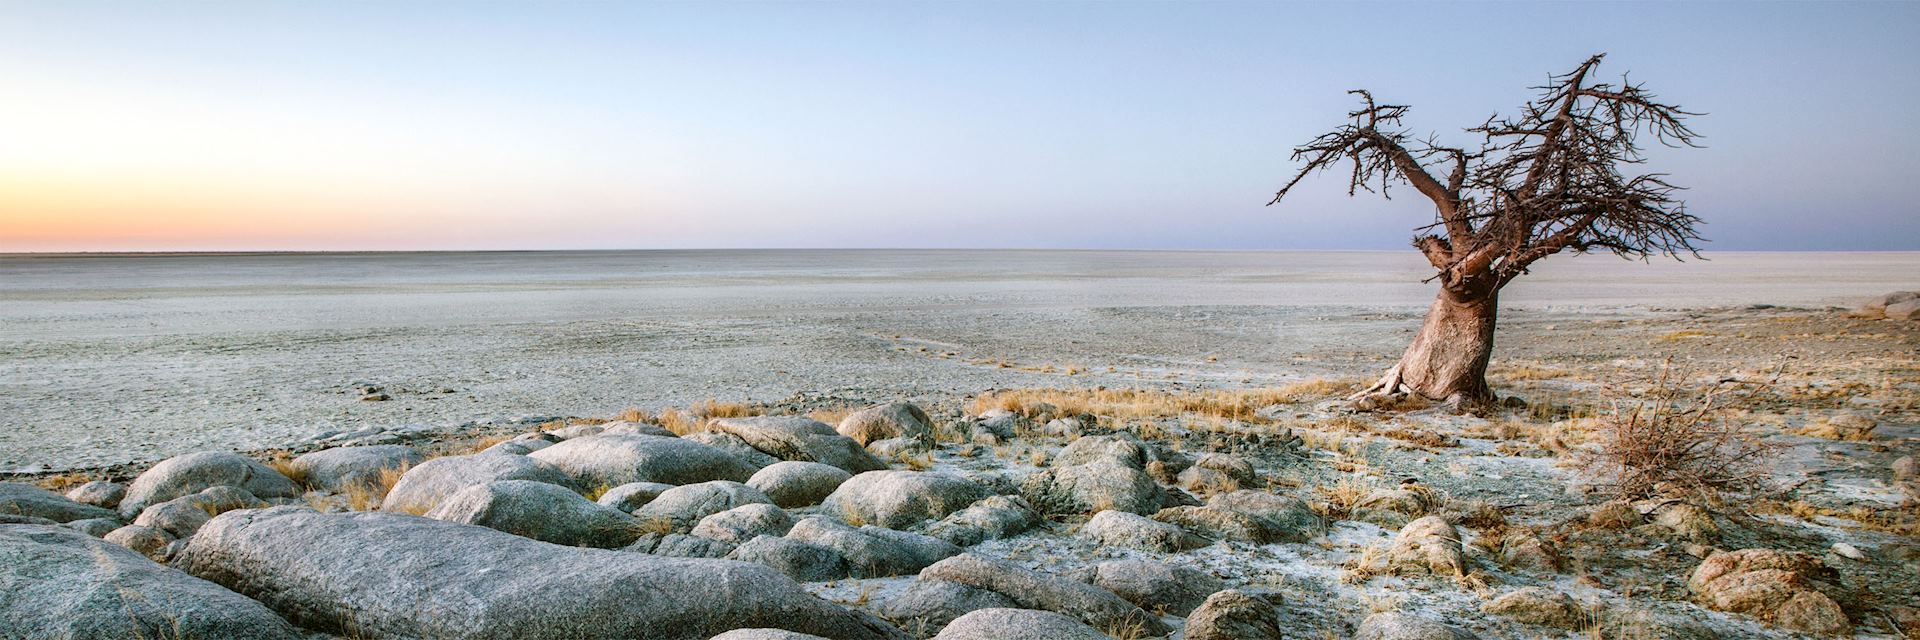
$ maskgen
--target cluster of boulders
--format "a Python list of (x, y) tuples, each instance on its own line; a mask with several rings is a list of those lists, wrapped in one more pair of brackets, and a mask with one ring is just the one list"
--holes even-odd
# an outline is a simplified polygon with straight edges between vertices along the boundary
[[(1161, 558), (1211, 544), (1301, 543), (1326, 534), (1330, 523), (1302, 499), (1265, 492), (1257, 469), (1242, 456), (1214, 452), (1196, 457), (1121, 432), (1097, 433), (1091, 416), (1053, 417), (1037, 428), (1030, 415), (1001, 411), (974, 417), (957, 430), (970, 443), (1002, 444), (1023, 434), (1069, 432), (1075, 439), (1022, 479), (977, 472), (898, 469), (892, 463), (939, 448), (931, 418), (910, 403), (887, 403), (855, 412), (835, 426), (796, 416), (719, 418), (686, 435), (644, 421), (579, 424), (502, 439), (473, 454), (430, 457), (404, 444), (372, 443), (314, 451), (270, 467), (240, 455), (218, 452), (186, 454), (156, 464), (126, 485), (92, 481), (61, 495), (20, 482), (0, 485), (0, 628), (28, 630), (26, 638), (296, 638), (302, 629), (365, 638), (1023, 638), (1159, 637), (1179, 627), (1189, 640), (1281, 638), (1280, 594), (1232, 586), (1212, 574)], [(1822, 634), (1846, 624), (1813, 559), (1753, 552), (1709, 556), (1689, 582), (1704, 605)], [(1373, 575), (1464, 577), (1472, 570), (1459, 531), (1423, 491), (1402, 487), (1371, 493), (1354, 508), (1371, 521), (1405, 526), (1355, 569)], [(1122, 553), (1092, 565), (1054, 573), (968, 548), (1038, 529), (1052, 529)], [(1546, 627), (1578, 628), (1585, 610), (1558, 592), (1522, 588), (1490, 601), (1487, 612)], [(799, 584), (912, 575), (902, 589), (862, 609), (830, 604)], [(1389, 611), (1363, 621), (1355, 637), (1381, 639), (1474, 637), (1439, 620)]]
[(1870, 299), (1854, 311), (1854, 315), (1865, 318), (1882, 318), (1892, 320), (1920, 320), (1920, 291), (1900, 291), (1886, 294)]

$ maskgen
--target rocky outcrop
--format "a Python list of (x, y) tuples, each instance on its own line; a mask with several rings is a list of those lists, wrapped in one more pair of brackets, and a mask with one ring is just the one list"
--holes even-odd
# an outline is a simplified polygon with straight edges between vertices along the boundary
[(126, 493), (126, 487), (118, 483), (103, 481), (89, 481), (69, 491), (66, 495), (68, 499), (78, 503), (108, 509), (116, 509)]
[(1160, 509), (1163, 491), (1145, 471), (1112, 457), (1099, 457), (1088, 463), (1042, 471), (1028, 476), (1021, 484), (1021, 493), (1036, 509), (1049, 514), (1082, 514), (1108, 510), (1126, 511), (1138, 514), (1151, 514)]
[(825, 511), (851, 524), (870, 524), (893, 529), (906, 529), (929, 520), (939, 519), (969, 506), (992, 495), (986, 488), (958, 476), (941, 473), (906, 471), (870, 471), (855, 476), (840, 485), (823, 503)]
[(122, 516), (133, 517), (149, 506), (217, 486), (229, 486), (242, 489), (259, 498), (292, 498), (301, 495), (300, 489), (291, 479), (253, 460), (229, 452), (199, 452), (174, 457), (160, 462), (138, 476), (128, 488), (119, 508)]
[(1499, 596), (1482, 607), (1486, 613), (1503, 616), (1524, 623), (1577, 631), (1586, 619), (1582, 611), (1568, 594), (1539, 587), (1526, 587)]
[(822, 463), (799, 461), (782, 461), (767, 466), (754, 473), (746, 484), (766, 494), (775, 504), (784, 508), (794, 508), (814, 505), (822, 502), (853, 475), (843, 469)]
[(738, 482), (724, 481), (711, 481), (677, 487), (665, 491), (644, 506), (634, 512), (635, 517), (648, 522), (665, 522), (675, 531), (686, 532), (702, 519), (708, 516), (749, 504), (772, 504), (771, 500), (759, 491)]
[(842, 639), (902, 639), (907, 636), (874, 618), (822, 602), (771, 569), (743, 562), (670, 558), (618, 551), (572, 548), (540, 542), (485, 528), (388, 513), (322, 514), (300, 507), (230, 512), (211, 521), (181, 554), (176, 566), (257, 599), (296, 623), (333, 634), (351, 632), (368, 637), (435, 637), (507, 640), (653, 638), (664, 640), (700, 640), (737, 628), (777, 628)]
[(1153, 514), (1153, 520), (1176, 525), (1206, 539), (1264, 544), (1288, 541), (1294, 538), (1294, 531), (1279, 527), (1267, 520), (1229, 509), (1210, 506), (1183, 506), (1164, 509)]
[(1466, 562), (1459, 533), (1450, 523), (1437, 516), (1426, 516), (1409, 523), (1398, 533), (1389, 545), (1386, 552), (1376, 559), (1375, 564), (1366, 568), (1375, 573), (1389, 573), (1401, 575), (1423, 575), (1458, 576), (1466, 574)]
[(780, 459), (754, 448), (744, 440), (732, 434), (707, 431), (688, 434), (682, 437), (687, 440), (718, 449), (733, 456), (757, 470), (778, 463)]
[(718, 480), (745, 482), (756, 469), (724, 451), (684, 438), (641, 435), (594, 435), (570, 439), (532, 453), (528, 457), (554, 466), (572, 478), (581, 486), (615, 486), (635, 482), (654, 482), (682, 485)]
[(1420, 615), (1398, 612), (1384, 612), (1371, 615), (1360, 624), (1352, 640), (1477, 640), (1477, 636), (1470, 632)]
[(599, 504), (629, 513), (644, 506), (666, 491), (672, 489), (674, 485), (651, 482), (636, 482), (621, 485), (608, 489), (595, 501)]
[(624, 512), (592, 502), (566, 488), (546, 483), (522, 480), (504, 480), (468, 487), (441, 501), (426, 517), (443, 521), (482, 526), (512, 534), (562, 545), (604, 548), (619, 548), (629, 545), (642, 534), (638, 521)]
[(213, 516), (236, 509), (263, 507), (267, 504), (243, 490), (227, 486), (218, 486), (151, 506), (141, 512), (133, 524), (163, 531), (174, 538), (188, 538)]
[(718, 540), (738, 545), (761, 536), (781, 536), (791, 529), (793, 522), (790, 516), (778, 507), (771, 504), (758, 503), (745, 505), (710, 515), (699, 521), (691, 530), (692, 535)]
[(1145, 559), (1129, 559), (1104, 562), (1094, 567), (1091, 577), (1094, 585), (1112, 592), (1146, 611), (1186, 616), (1208, 599), (1209, 595), (1226, 588), (1226, 584), (1218, 578), (1195, 569)]
[(1269, 599), (1239, 590), (1223, 590), (1211, 595), (1186, 618), (1185, 637), (1189, 640), (1278, 640), (1283, 637), (1274, 605)]
[(911, 634), (920, 635), (946, 627), (955, 619), (974, 611), (993, 608), (1018, 608), (1017, 603), (1005, 596), (995, 592), (941, 580), (914, 580), (903, 590), (882, 603), (878, 613), (894, 621)]
[(933, 421), (919, 406), (904, 402), (890, 402), (865, 408), (848, 415), (837, 425), (836, 432), (866, 446), (876, 441), (897, 438), (905, 438), (925, 444), (932, 444)]
[(975, 545), (985, 541), (1014, 536), (1040, 525), (1044, 519), (1023, 499), (1016, 496), (992, 496), (953, 513), (927, 527), (924, 533), (962, 547)]
[(769, 567), (797, 581), (810, 582), (842, 579), (850, 576), (850, 569), (845, 558), (832, 549), (793, 538), (764, 535), (741, 544), (726, 557), (730, 559), (758, 563)]
[(1849, 632), (1852, 624), (1835, 598), (1841, 590), (1835, 583), (1836, 573), (1811, 554), (1764, 549), (1745, 549), (1731, 552), (1717, 551), (1708, 556), (1689, 577), (1688, 584), (1697, 601), (1711, 609), (1749, 615), (1783, 628), (1812, 634), (1837, 635)]
[(380, 506), (381, 510), (417, 514), (425, 514), (446, 498), (468, 487), (504, 480), (526, 480), (551, 484), (574, 490), (578, 488), (570, 477), (557, 468), (526, 456), (495, 454), (478, 454), (462, 456), (450, 456), (432, 459), (411, 468), (390, 489)]
[(886, 463), (869, 453), (860, 442), (839, 434), (833, 427), (807, 418), (787, 416), (759, 416), (747, 418), (724, 418), (715, 420), (709, 425), (712, 430), (738, 437), (755, 449), (782, 460), (818, 462), (835, 466), (854, 474), (887, 469)]
[(13, 482), (0, 482), (0, 514), (18, 515), (49, 520), (62, 523), (83, 519), (116, 517), (120, 514), (109, 509), (80, 503), (33, 485)]
[(1108, 510), (1099, 512), (1080, 528), (1079, 535), (1093, 540), (1102, 545), (1127, 548), (1156, 553), (1170, 553), (1207, 546), (1207, 541), (1191, 534), (1179, 526), (1158, 521), (1129, 512)]
[(919, 534), (870, 526), (853, 528), (820, 516), (801, 519), (789, 532), (788, 537), (832, 550), (844, 558), (851, 576), (859, 578), (884, 577), (913, 574), (932, 564), (960, 553), (959, 548), (945, 541)]
[(829, 640), (818, 636), (776, 629), (737, 629), (714, 636), (711, 640)]
[(1230, 510), (1258, 519), (1264, 524), (1264, 537), (1283, 542), (1302, 542), (1325, 533), (1327, 524), (1308, 504), (1297, 498), (1256, 491), (1242, 490), (1215, 494), (1207, 502), (1208, 507)]
[(260, 604), (220, 586), (158, 564), (129, 549), (57, 526), (31, 525), (0, 525), (0, 636), (30, 640), (121, 640), (131, 638), (162, 638), (184, 640), (296, 640), (302, 637), (292, 626)]
[(933, 564), (921, 572), (920, 579), (947, 581), (1000, 593), (1024, 607), (1059, 612), (1098, 628), (1107, 629), (1135, 627), (1150, 635), (1164, 635), (1172, 630), (1156, 617), (1111, 592), (1092, 585), (1025, 569), (1009, 563), (974, 554), (962, 554)]
[(993, 608), (973, 611), (958, 618), (941, 630), (934, 640), (1109, 640), (1107, 635), (1070, 617), (1055, 612), (1009, 608)]
[(414, 448), (401, 445), (375, 445), (369, 446), (342, 447), (311, 452), (294, 458), (289, 466), (309, 488), (338, 492), (354, 486), (366, 487), (380, 485), (383, 474), (404, 469), (423, 462), (426, 458)]
[(1139, 469), (1144, 469), (1152, 459), (1150, 450), (1131, 434), (1121, 434), (1088, 436), (1075, 439), (1059, 451), (1052, 462), (1059, 467), (1077, 466), (1103, 459), (1109, 459)]
[(176, 538), (168, 533), (149, 527), (135, 524), (121, 527), (103, 536), (103, 540), (119, 545), (155, 561), (164, 561), (167, 548)]

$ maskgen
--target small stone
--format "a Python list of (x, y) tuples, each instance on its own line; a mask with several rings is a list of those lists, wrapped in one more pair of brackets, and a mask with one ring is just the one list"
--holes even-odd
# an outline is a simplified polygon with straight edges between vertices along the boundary
[(1867, 556), (1858, 548), (1848, 543), (1842, 542), (1837, 542), (1831, 546), (1830, 550), (1837, 555), (1851, 560), (1862, 561), (1866, 560)]
[(1283, 638), (1274, 605), (1267, 600), (1244, 591), (1236, 590), (1223, 590), (1208, 596), (1204, 603), (1187, 617), (1185, 636), (1188, 640), (1278, 640)]

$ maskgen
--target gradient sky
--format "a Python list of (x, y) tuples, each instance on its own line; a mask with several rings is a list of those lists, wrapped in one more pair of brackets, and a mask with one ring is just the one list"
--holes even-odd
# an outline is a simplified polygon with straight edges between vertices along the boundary
[(1288, 148), (1340, 123), (1353, 87), (1414, 107), (1409, 125), (1461, 144), (1474, 142), (1459, 129), (1524, 102), (1531, 86), (1597, 52), (1609, 52), (1603, 76), (1627, 72), (1666, 99), (1708, 114), (1696, 122), (1708, 149), (1656, 153), (1653, 165), (1681, 184), (1714, 249), (1920, 249), (1920, 3), (1281, 4), (1267, 3), (671, 3), (101, 2), (0, 0), (0, 251), (764, 247), (983, 247), (1317, 249), (1399, 249), (1431, 210), (1416, 197), (1346, 199), (1342, 175), (1327, 173), (1279, 207), (1262, 206), (1292, 168)]

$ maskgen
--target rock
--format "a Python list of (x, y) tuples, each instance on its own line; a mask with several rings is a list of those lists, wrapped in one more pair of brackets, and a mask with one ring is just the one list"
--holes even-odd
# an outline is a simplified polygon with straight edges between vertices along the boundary
[(1222, 590), (1209, 596), (1187, 618), (1184, 637), (1189, 640), (1279, 640), (1282, 636), (1274, 605), (1266, 599), (1240, 590)]
[(714, 559), (725, 558), (737, 550), (733, 544), (718, 540), (679, 533), (670, 533), (648, 532), (639, 537), (632, 545), (625, 547), (623, 551), (670, 557)]
[(914, 580), (904, 590), (883, 602), (878, 611), (883, 617), (894, 621), (912, 635), (925, 635), (929, 631), (946, 627), (955, 619), (973, 611), (994, 608), (1018, 608), (1014, 601), (998, 593), (941, 580)]
[(70, 490), (66, 496), (70, 500), (82, 504), (108, 509), (116, 509), (126, 493), (126, 487), (118, 483), (103, 481), (90, 481)]
[(731, 434), (712, 432), (691, 433), (682, 438), (721, 450), (736, 457), (756, 470), (778, 463), (780, 459), (755, 449), (744, 440)]
[(962, 547), (975, 545), (985, 541), (1014, 536), (1040, 525), (1043, 519), (1025, 500), (1016, 496), (991, 496), (966, 508), (948, 515), (925, 530), (926, 534)]
[(932, 450), (933, 446), (927, 442), (915, 439), (902, 437), (879, 440), (869, 443), (866, 447), (869, 452), (882, 460), (897, 461), (916, 455), (926, 453)]
[(75, 520), (65, 523), (68, 528), (84, 533), (92, 537), (101, 538), (122, 526), (119, 520), (112, 518), (95, 518)]
[(777, 629), (736, 629), (713, 637), (709, 640), (829, 640), (818, 636), (799, 633)]
[(843, 469), (823, 463), (800, 461), (783, 461), (768, 465), (753, 474), (747, 482), (748, 486), (758, 489), (783, 508), (795, 508), (819, 504), (853, 476)]
[(554, 545), (480, 527), (387, 513), (322, 514), (295, 506), (226, 513), (207, 524), (175, 562), (185, 570), (237, 590), (318, 631), (374, 637), (454, 638), (518, 640), (622, 638), (703, 639), (734, 628), (778, 628), (843, 639), (903, 639), (907, 636), (872, 617), (825, 603), (769, 568), (742, 562), (674, 558)]
[(572, 479), (558, 468), (528, 456), (492, 454), (478, 454), (462, 456), (449, 456), (428, 460), (407, 470), (388, 492), (379, 510), (419, 514), (427, 513), (446, 498), (468, 487), (504, 480), (527, 480), (551, 484), (572, 490), (577, 488)]
[(980, 414), (975, 421), (971, 423), (971, 430), (974, 435), (989, 434), (999, 439), (1004, 440), (1014, 438), (1018, 432), (1023, 420), (1019, 415), (1004, 409), (992, 409)]
[(852, 524), (870, 524), (893, 529), (906, 529), (925, 521), (942, 518), (992, 495), (986, 488), (960, 477), (943, 473), (887, 470), (861, 473), (842, 483), (823, 503), (824, 511)]
[(1352, 640), (1477, 640), (1477, 636), (1470, 632), (1419, 615), (1397, 612), (1383, 612), (1371, 615), (1363, 621), (1356, 631)]
[(175, 540), (174, 536), (153, 528), (140, 525), (126, 525), (106, 534), (104, 540), (124, 547), (156, 561), (164, 561), (166, 557), (165, 552), (169, 544)]
[(0, 513), (0, 524), (19, 524), (42, 525), (54, 526), (63, 524), (50, 519), (24, 515)]
[(236, 509), (265, 507), (267, 503), (238, 488), (227, 486), (214, 486), (195, 494), (184, 496), (148, 507), (135, 519), (134, 524), (164, 531), (174, 538), (188, 538), (213, 516)]
[(1409, 523), (1395, 536), (1386, 553), (1376, 559), (1374, 565), (1367, 568), (1375, 573), (1390, 573), (1400, 575), (1421, 575), (1460, 576), (1466, 574), (1466, 561), (1457, 529), (1438, 516), (1426, 516)]
[(669, 484), (650, 482), (635, 482), (621, 485), (607, 490), (595, 501), (599, 504), (629, 513), (646, 505), (662, 493), (675, 487)]
[(1108, 435), (1088, 436), (1077, 439), (1065, 446), (1056, 456), (1053, 463), (1057, 467), (1077, 466), (1103, 459), (1110, 459), (1143, 470), (1151, 459), (1147, 448), (1129, 433)]
[(289, 465), (308, 487), (338, 493), (352, 486), (368, 487), (381, 485), (383, 473), (404, 470), (424, 461), (425, 457), (414, 448), (401, 445), (376, 445), (334, 448), (311, 452), (293, 459)]
[(1054, 419), (1048, 422), (1042, 427), (1046, 436), (1064, 438), (1077, 438), (1083, 436), (1089, 425), (1088, 422), (1076, 417)]
[(771, 536), (760, 536), (741, 544), (726, 557), (730, 559), (757, 563), (770, 567), (796, 581), (808, 582), (844, 579), (850, 575), (850, 569), (844, 557), (834, 550), (807, 542), (791, 538)]
[(1561, 567), (1561, 556), (1554, 547), (1540, 538), (1532, 535), (1520, 535), (1503, 540), (1500, 548), (1501, 558), (1507, 566), (1546, 573), (1558, 572)]
[(970, 553), (964, 553), (933, 564), (920, 572), (920, 579), (943, 580), (1000, 593), (1024, 607), (1058, 612), (1071, 616), (1096, 628), (1109, 629), (1137, 627), (1150, 636), (1167, 634), (1172, 630), (1157, 618), (1107, 590), (1061, 577), (1031, 571), (1006, 562)]
[(83, 519), (117, 517), (117, 513), (109, 509), (77, 502), (55, 493), (30, 484), (10, 482), (0, 482), (0, 514), (19, 515), (50, 520), (59, 523)]
[(493, 444), (476, 453), (483, 454), (526, 455), (550, 445), (540, 446), (533, 446), (530, 442), (541, 442), (537, 441), (506, 440)]
[(1913, 456), (1903, 456), (1893, 462), (1890, 466), (1891, 473), (1896, 481), (1907, 481), (1920, 480), (1920, 461)]
[(1653, 515), (1653, 524), (1661, 526), (1691, 541), (1710, 543), (1718, 540), (1720, 531), (1710, 512), (1700, 507), (1685, 503), (1665, 503), (1657, 507)]
[(1190, 534), (1179, 526), (1158, 521), (1129, 512), (1108, 510), (1096, 514), (1078, 531), (1079, 535), (1093, 540), (1103, 546), (1120, 547), (1155, 553), (1171, 553), (1206, 546), (1207, 542)]
[(138, 476), (129, 487), (119, 507), (123, 516), (132, 517), (149, 506), (217, 486), (230, 486), (242, 489), (259, 498), (295, 498), (301, 495), (300, 489), (291, 479), (253, 460), (228, 452), (211, 451), (186, 454), (164, 460)]
[(919, 407), (907, 402), (891, 402), (866, 407), (843, 418), (836, 428), (837, 433), (866, 446), (880, 440), (899, 438), (931, 444), (933, 423), (930, 417)]
[(833, 465), (854, 474), (887, 469), (887, 464), (867, 451), (859, 442), (841, 435), (828, 425), (804, 417), (776, 416), (761, 416), (746, 418), (724, 418), (712, 421), (711, 429), (737, 436), (755, 449), (782, 460), (812, 461)]
[(961, 616), (941, 630), (934, 640), (1107, 640), (1108, 636), (1096, 629), (1080, 623), (1069, 617), (1054, 612), (1011, 608), (991, 608), (973, 611)]
[(1831, 594), (1839, 592), (1832, 583), (1835, 573), (1810, 554), (1766, 549), (1745, 549), (1731, 552), (1714, 552), (1695, 569), (1688, 581), (1689, 588), (1700, 603), (1712, 609), (1749, 615), (1783, 628), (1818, 635), (1838, 635), (1850, 632), (1851, 623)]
[(1154, 513), (1161, 507), (1162, 490), (1145, 471), (1110, 457), (1103, 457), (1088, 463), (1042, 471), (1029, 475), (1021, 484), (1021, 494), (1035, 507), (1046, 514), (1096, 513), (1103, 510), (1118, 510), (1141, 514)]
[(161, 638), (185, 640), (297, 640), (303, 636), (267, 608), (227, 589), (156, 563), (131, 550), (60, 526), (0, 525), (0, 636), (29, 639), (117, 640), (127, 638)]
[[(1094, 567), (1093, 584), (1109, 591), (1149, 612), (1186, 616), (1208, 599), (1209, 595), (1226, 588), (1226, 584), (1213, 576), (1191, 568), (1150, 560), (1129, 559), (1104, 562)], [(1267, 611), (1271, 618), (1271, 605)]]
[(1211, 470), (1225, 475), (1239, 485), (1245, 487), (1251, 487), (1255, 485), (1257, 478), (1254, 469), (1250, 463), (1240, 456), (1229, 454), (1209, 453), (1197, 458), (1189, 469), (1197, 468)]
[(605, 427), (601, 425), (578, 424), (549, 430), (545, 432), (560, 438), (564, 441), (584, 437), (598, 435), (605, 431)]
[(603, 435), (643, 435), (663, 437), (678, 437), (678, 435), (663, 427), (649, 423), (628, 421), (614, 421), (600, 425), (602, 429), (599, 433)]
[(641, 534), (639, 523), (625, 512), (592, 502), (566, 488), (541, 482), (522, 480), (503, 480), (468, 487), (444, 499), (424, 516), (437, 520), (482, 526), (520, 536), (562, 545), (604, 548), (617, 548), (629, 545)]
[(1242, 490), (1213, 495), (1206, 503), (1209, 507), (1234, 511), (1259, 519), (1266, 524), (1271, 538), (1285, 542), (1302, 542), (1325, 533), (1328, 525), (1308, 504), (1297, 498), (1276, 495), (1263, 492)]
[(1643, 515), (1626, 500), (1613, 500), (1597, 506), (1586, 516), (1588, 523), (1604, 529), (1621, 530), (1629, 529), (1640, 525), (1643, 520)]
[(1876, 317), (1885, 316), (1888, 308), (1892, 306), (1913, 301), (1920, 300), (1920, 292), (1908, 291), (1900, 291), (1886, 294), (1870, 299), (1861, 308)]
[(1538, 587), (1525, 587), (1498, 597), (1485, 605), (1482, 610), (1490, 614), (1504, 616), (1523, 623), (1578, 631), (1585, 619), (1583, 612), (1567, 594)]
[(749, 504), (771, 504), (771, 500), (759, 491), (738, 482), (724, 481), (712, 481), (681, 486), (665, 491), (633, 514), (643, 521), (664, 521), (673, 531), (686, 532), (702, 519), (710, 515)]
[(745, 505), (710, 515), (699, 521), (692, 531), (692, 535), (714, 539), (738, 545), (760, 536), (781, 536), (791, 529), (793, 521), (787, 513), (775, 505), (762, 503)]
[(1910, 321), (1920, 319), (1920, 300), (1911, 300), (1889, 305), (1884, 309), (1884, 317), (1890, 320)]
[(1405, 487), (1393, 487), (1374, 490), (1355, 503), (1352, 508), (1352, 519), (1377, 524), (1384, 527), (1401, 527), (1415, 518), (1425, 515), (1435, 507), (1429, 493)]
[(564, 472), (582, 486), (615, 486), (635, 482), (654, 482), (683, 485), (719, 480), (745, 482), (756, 469), (730, 453), (685, 438), (639, 435), (595, 435), (571, 439), (532, 453), (528, 457), (551, 465)]
[(1284, 529), (1267, 520), (1229, 509), (1211, 506), (1183, 506), (1164, 509), (1153, 514), (1152, 520), (1177, 525), (1202, 537), (1210, 539), (1265, 544), (1287, 541), (1298, 536), (1295, 531)]
[(918, 534), (870, 526), (855, 528), (821, 517), (816, 516), (799, 520), (788, 533), (787, 537), (829, 549), (845, 558), (850, 576), (858, 578), (871, 578), (913, 574), (934, 563), (960, 553), (959, 548), (942, 540)]
[(1837, 542), (1830, 546), (1830, 551), (1837, 555), (1851, 560), (1862, 561), (1866, 560), (1867, 556), (1857, 547), (1848, 543), (1842, 542)]

